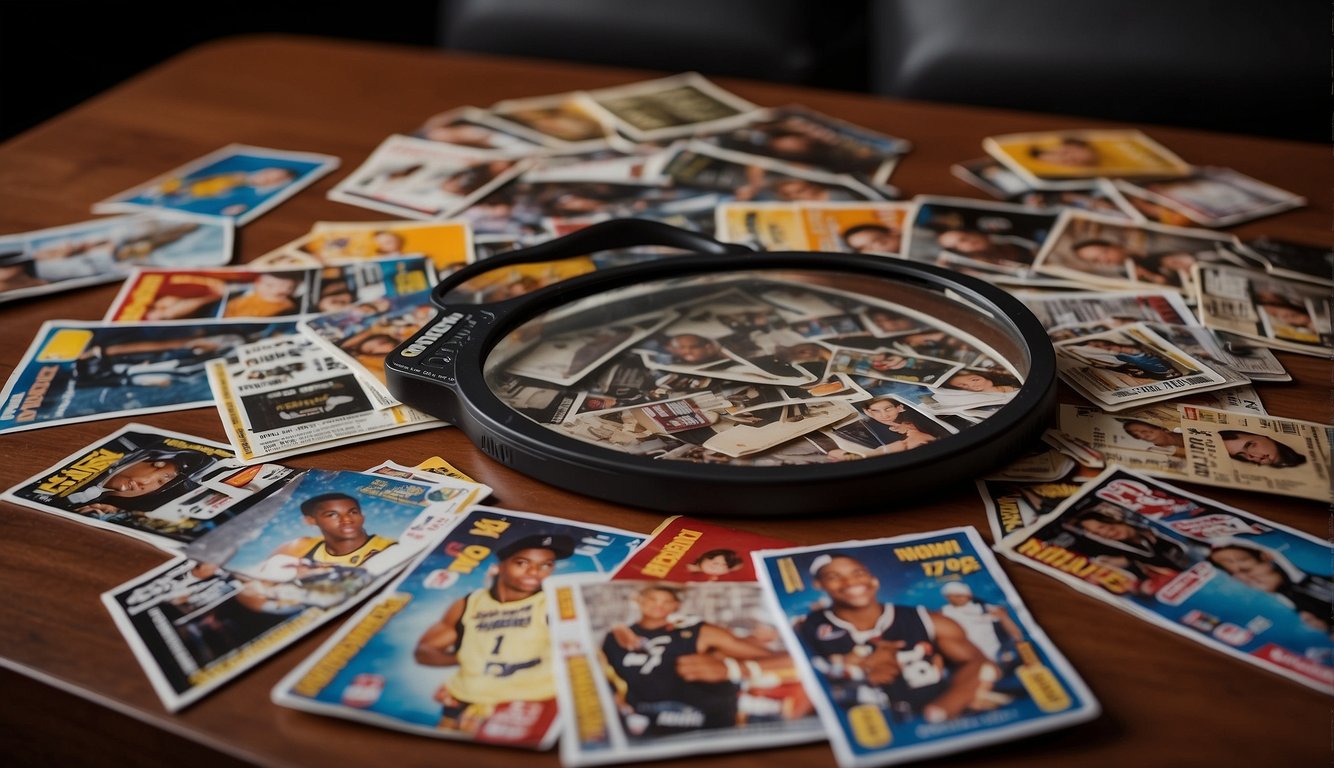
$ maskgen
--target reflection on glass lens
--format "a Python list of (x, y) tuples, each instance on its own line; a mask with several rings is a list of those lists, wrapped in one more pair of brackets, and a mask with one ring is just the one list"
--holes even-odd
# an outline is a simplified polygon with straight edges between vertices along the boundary
[(622, 453), (656, 459), (745, 466), (792, 466), (854, 461), (902, 453), (943, 440), (987, 418), (1011, 399), (1022, 384), (1026, 359), (1013, 335), (984, 311), (953, 295), (886, 278), (812, 270), (739, 272), (654, 281), (585, 298), (522, 323), (492, 350), (485, 365), (486, 382), (501, 400), (522, 415), (561, 434)]

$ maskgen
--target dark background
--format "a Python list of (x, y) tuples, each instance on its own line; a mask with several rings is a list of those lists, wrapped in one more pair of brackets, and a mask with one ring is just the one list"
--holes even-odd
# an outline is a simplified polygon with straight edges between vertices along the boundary
[(551, 58), (674, 72), (687, 70), (932, 101), (970, 104), (1321, 142), (1331, 141), (1331, 5), (1324, 0), (984, 0), (367, 0), (348, 1), (238, 0), (223, 4), (75, 2), (71, 0), (0, 0), (0, 140), (7, 139), (184, 50), (216, 38), (252, 33), (287, 33)]

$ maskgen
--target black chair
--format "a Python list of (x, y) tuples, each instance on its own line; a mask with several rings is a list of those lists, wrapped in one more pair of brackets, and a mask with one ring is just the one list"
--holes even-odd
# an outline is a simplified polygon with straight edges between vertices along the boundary
[(1111, 0), (1096, 2), (1064, 0), (870, 0), (872, 89), (878, 93), (906, 98), (962, 103), (1323, 142), (1330, 140), (1330, 11), (1328, 3), (1303, 0), (1264, 3), (1251, 0)]
[(825, 0), (819, 4), (803, 0), (441, 0), (439, 45), (448, 49), (554, 59), (673, 72), (696, 71), (709, 75), (741, 77), (848, 90), (864, 90), (866, 83), (864, 38), (865, 0)]

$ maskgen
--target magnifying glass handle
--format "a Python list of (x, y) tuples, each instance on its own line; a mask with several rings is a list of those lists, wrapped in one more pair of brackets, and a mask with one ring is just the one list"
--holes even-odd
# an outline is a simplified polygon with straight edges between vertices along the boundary
[(482, 274), (509, 266), (562, 260), (600, 251), (645, 246), (665, 246), (717, 256), (754, 252), (744, 245), (724, 243), (701, 234), (655, 221), (638, 219), (616, 219), (594, 224), (567, 235), (526, 248), (502, 254), (465, 266), (442, 280), (432, 291), (432, 301), (438, 306), (446, 306), (445, 297), (453, 290)]

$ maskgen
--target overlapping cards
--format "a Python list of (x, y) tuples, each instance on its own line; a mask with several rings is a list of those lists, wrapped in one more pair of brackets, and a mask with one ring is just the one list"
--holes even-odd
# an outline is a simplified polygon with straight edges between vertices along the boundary
[(1334, 692), (1334, 656), (1331, 652), (1331, 601), (1334, 597), (1329, 543), (1245, 511), (1214, 502), (1162, 482), (1118, 468), (1108, 468), (1051, 511), (1007, 535), (996, 549), (1011, 559), (1059, 579), (1074, 588), (1178, 634), (1321, 691)]

